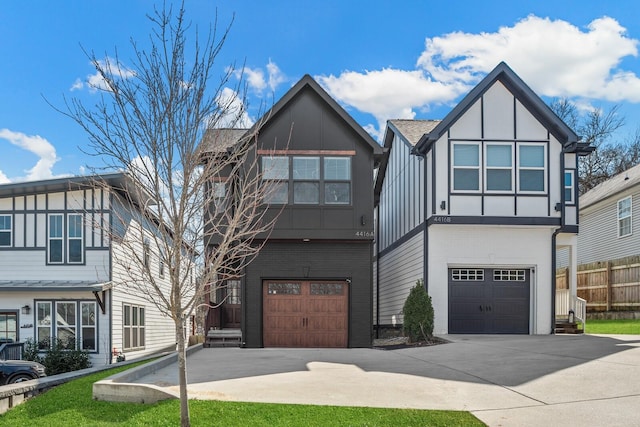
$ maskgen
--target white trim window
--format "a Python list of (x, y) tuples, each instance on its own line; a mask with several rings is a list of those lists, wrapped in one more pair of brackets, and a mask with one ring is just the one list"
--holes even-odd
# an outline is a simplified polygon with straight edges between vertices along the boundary
[(123, 304), (123, 350), (137, 350), (145, 348), (145, 307), (129, 304)]
[(575, 204), (574, 195), (575, 194), (574, 177), (575, 176), (574, 171), (564, 171), (564, 199), (565, 203), (571, 205)]
[(93, 352), (97, 351), (97, 310), (95, 301), (60, 300), (56, 301), (36, 301), (36, 340), (39, 349), (44, 350), (51, 347), (52, 340), (58, 340), (64, 349), (79, 349)]
[(452, 149), (452, 183), (454, 192), (476, 192), (480, 191), (480, 144), (470, 142), (468, 143), (454, 143)]
[(67, 219), (68, 223), (67, 230), (67, 257), (68, 263), (78, 264), (83, 263), (84, 244), (83, 233), (84, 226), (83, 223), (83, 216), (80, 214), (69, 214)]
[(53, 264), (62, 264), (64, 261), (64, 232), (63, 228), (64, 224), (64, 218), (63, 214), (49, 214), (48, 223), (48, 263)]
[(0, 215), (0, 247), (12, 247), (12, 215)]
[(293, 166), (293, 204), (319, 204), (320, 198), (320, 157), (301, 157), (295, 156), (292, 158)]
[(617, 202), (617, 213), (618, 233), (618, 237), (623, 237), (628, 236), (632, 234), (632, 196), (629, 196), (623, 199), (622, 199)]
[(544, 193), (546, 190), (546, 146), (542, 144), (518, 144), (518, 189), (520, 193)]
[(513, 192), (513, 144), (509, 143), (487, 143), (485, 146), (485, 190), (488, 192)]

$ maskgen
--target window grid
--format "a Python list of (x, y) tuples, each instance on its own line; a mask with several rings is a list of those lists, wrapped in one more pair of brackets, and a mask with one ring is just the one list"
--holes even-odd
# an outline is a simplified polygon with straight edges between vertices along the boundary
[(78, 214), (68, 214), (67, 239), (67, 259), (69, 263), (83, 263), (83, 220), (82, 215)]
[(451, 277), (453, 281), (484, 281), (484, 269), (452, 269), (451, 273), (452, 275)]
[(633, 197), (629, 196), (623, 199), (622, 199), (617, 202), (618, 212), (618, 237), (623, 237), (628, 236), (632, 234), (632, 198)]
[(8, 247), (12, 246), (12, 215), (0, 215), (0, 247)]
[(501, 269), (499, 270), (494, 270), (493, 275), (494, 281), (525, 281), (525, 270), (515, 270)]
[(145, 307), (129, 304), (123, 304), (123, 351), (141, 349), (145, 347)]
[(275, 204), (286, 204), (291, 203), (301, 205), (305, 204), (312, 205), (351, 205), (351, 157), (341, 156), (281, 156), (277, 157), (265, 156), (261, 160), (262, 168), (262, 179), (265, 187), (264, 203)]

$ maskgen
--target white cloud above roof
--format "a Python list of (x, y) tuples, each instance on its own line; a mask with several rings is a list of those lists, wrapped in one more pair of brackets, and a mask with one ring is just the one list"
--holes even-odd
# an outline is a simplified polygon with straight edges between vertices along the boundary
[(424, 52), (419, 53), (415, 68), (407, 70), (387, 68), (362, 72), (345, 71), (338, 75), (319, 76), (315, 77), (331, 95), (343, 104), (374, 116), (379, 127), (365, 126), (374, 134), (381, 135), (387, 119), (410, 119), (415, 117), (417, 111), (426, 111), (438, 105), (451, 103), (470, 90), (501, 61), (505, 62), (539, 95), (551, 97), (568, 97), (584, 104), (592, 100), (640, 102), (640, 78), (634, 72), (623, 69), (621, 63), (625, 58), (638, 56), (638, 40), (628, 37), (626, 30), (615, 19), (605, 16), (594, 20), (582, 29), (568, 22), (530, 15), (511, 26), (500, 27), (496, 32), (469, 33), (454, 32), (426, 39)]
[(0, 138), (8, 141), (12, 144), (34, 154), (39, 158), (34, 166), (30, 169), (26, 171), (27, 175), (23, 177), (9, 179), (5, 174), (0, 171), (0, 183), (6, 183), (12, 181), (27, 181), (48, 179), (56, 177), (52, 171), (53, 167), (58, 160), (55, 147), (48, 141), (44, 138), (38, 135), (27, 135), (23, 133), (9, 130), (10, 129), (0, 129)]

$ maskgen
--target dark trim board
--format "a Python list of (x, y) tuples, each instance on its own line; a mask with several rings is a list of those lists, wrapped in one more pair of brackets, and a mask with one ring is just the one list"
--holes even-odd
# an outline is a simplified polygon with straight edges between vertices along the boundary
[(472, 216), (457, 216), (435, 215), (428, 218), (427, 223), (428, 226), (435, 225), (453, 225), (457, 224), (478, 225), (519, 225), (542, 226), (561, 226), (561, 218), (533, 217), (494, 217)]

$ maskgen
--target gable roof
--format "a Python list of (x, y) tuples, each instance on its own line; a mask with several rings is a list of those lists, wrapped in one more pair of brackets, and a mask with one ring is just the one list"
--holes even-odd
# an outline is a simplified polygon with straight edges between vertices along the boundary
[(580, 208), (583, 209), (605, 199), (612, 197), (630, 188), (640, 184), (640, 165), (636, 165), (623, 172), (616, 175), (598, 185), (581, 196), (579, 199)]
[(374, 196), (375, 204), (379, 202), (379, 197), (386, 174), (387, 166), (395, 135), (399, 136), (408, 146), (414, 147), (424, 134), (431, 132), (440, 122), (440, 120), (423, 120), (401, 119), (387, 120), (387, 127), (385, 131), (383, 148), (384, 152), (376, 177), (374, 187)]
[[(374, 158), (378, 161), (382, 153), (382, 147), (337, 103), (310, 75), (306, 74), (290, 89), (249, 129), (213, 129), (207, 130), (203, 139), (204, 144), (210, 143), (217, 140), (220, 145), (229, 144), (229, 138), (234, 139), (236, 143), (243, 138), (256, 134), (273, 118), (286, 108), (303, 90), (309, 89), (315, 92), (360, 138), (364, 143), (370, 146), (374, 154)], [(204, 152), (212, 152), (217, 150), (212, 148), (206, 147)], [(224, 148), (231, 147), (232, 143)]]
[(497, 80), (505, 85), (511, 92), (549, 131), (565, 147), (576, 152), (583, 148), (578, 145), (578, 137), (542, 100), (505, 62), (501, 62), (477, 85), (464, 97), (461, 101), (431, 132), (424, 135), (416, 145), (414, 150), (416, 154), (424, 155), (439, 138), (490, 88)]

